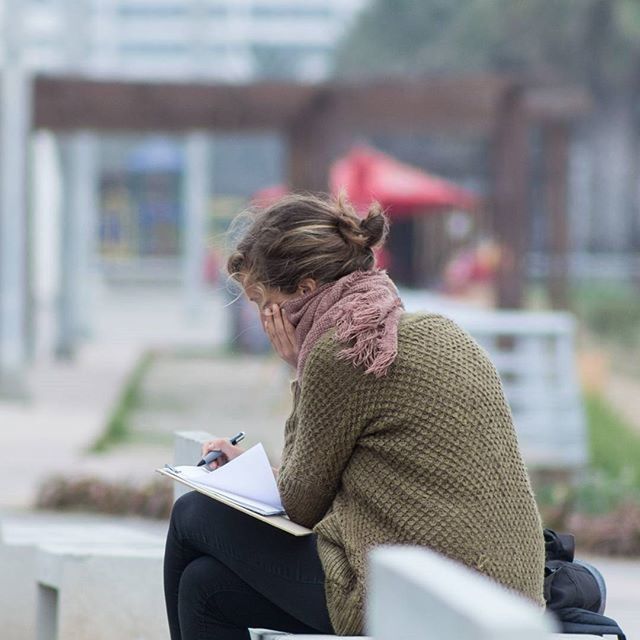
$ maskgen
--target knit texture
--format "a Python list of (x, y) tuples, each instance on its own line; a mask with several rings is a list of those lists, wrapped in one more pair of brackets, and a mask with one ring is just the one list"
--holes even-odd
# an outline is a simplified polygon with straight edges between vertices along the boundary
[(498, 374), (483, 349), (455, 323), (439, 315), (404, 313), (398, 326), (398, 355), (385, 376), (378, 379), (336, 356), (341, 348), (335, 339), (335, 329), (328, 330), (311, 350), (301, 380), (294, 385), (294, 406), (285, 428), (285, 444), (278, 482), (284, 506), (292, 520), (312, 528), (317, 535), (319, 557), (324, 568), (328, 610), (337, 635), (362, 634), (368, 549), (381, 544), (421, 544), (476, 569), (543, 606), (544, 545), (541, 522), (517, 441), (511, 415)]

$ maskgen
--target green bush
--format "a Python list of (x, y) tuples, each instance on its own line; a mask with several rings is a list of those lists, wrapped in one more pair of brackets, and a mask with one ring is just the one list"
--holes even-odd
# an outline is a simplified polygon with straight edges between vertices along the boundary
[(93, 512), (117, 515), (134, 515), (147, 518), (164, 519), (168, 518), (173, 502), (173, 484), (165, 479), (155, 479), (143, 485), (135, 485), (128, 482), (111, 482), (95, 477), (69, 478), (65, 476), (57, 475), (46, 478), (40, 485), (36, 501), (36, 507), (51, 510)]

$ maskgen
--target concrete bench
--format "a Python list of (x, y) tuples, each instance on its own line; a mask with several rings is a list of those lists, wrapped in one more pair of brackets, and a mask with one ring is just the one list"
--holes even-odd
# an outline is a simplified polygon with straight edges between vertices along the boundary
[(93, 543), (44, 545), (39, 548), (37, 558), (37, 640), (74, 640), (78, 639), (105, 640), (168, 640), (169, 634), (165, 611), (162, 570), (164, 547), (160, 541), (150, 545), (128, 543), (123, 545)]
[[(2, 529), (3, 573), (5, 577), (1, 602), (24, 617), (24, 611), (37, 610), (37, 640), (75, 640), (81, 638), (96, 640), (159, 640), (169, 638), (162, 589), (162, 564), (164, 539), (121, 527), (82, 527), (60, 524), (55, 527), (27, 527), (5, 522)], [(368, 606), (366, 616), (367, 631), (377, 640), (422, 640), (426, 633), (439, 640), (534, 640), (551, 637), (552, 622), (534, 606), (481, 575), (423, 548), (389, 547), (372, 551)], [(33, 595), (36, 603), (17, 603), (11, 589), (12, 580), (26, 574), (30, 562), (35, 569), (33, 579), (35, 594), (24, 593), (27, 599)], [(278, 631), (256, 629), (251, 632), (255, 640), (307, 640), (336, 637), (283, 634)], [(202, 438), (210, 438), (209, 434), (186, 433), (178, 447), (190, 461), (199, 452)], [(3, 614), (3, 636), (18, 640), (35, 637), (7, 624)]]
[[(500, 586), (486, 577), (427, 549), (405, 546), (401, 547), (379, 547), (370, 554), (371, 569), (368, 589), (369, 597), (366, 613), (366, 626), (369, 640), (424, 640), (430, 638), (441, 640), (557, 640), (596, 639), (600, 636), (556, 634), (553, 620), (528, 601)], [(264, 640), (329, 640), (336, 636), (287, 634), (258, 630), (255, 637)]]
[(34, 640), (36, 636), (36, 618), (34, 614), (38, 605), (38, 548), (43, 545), (63, 545), (75, 549), (87, 544), (104, 546), (152, 548), (162, 544), (162, 538), (129, 527), (97, 521), (92, 518), (73, 515), (61, 516), (40, 515), (27, 517), (12, 516), (4, 518), (0, 525), (0, 619), (2, 623), (2, 637), (14, 640)]

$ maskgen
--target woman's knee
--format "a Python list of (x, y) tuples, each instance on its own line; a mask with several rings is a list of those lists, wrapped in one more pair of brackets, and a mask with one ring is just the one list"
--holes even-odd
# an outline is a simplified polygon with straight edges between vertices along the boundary
[(202, 556), (189, 563), (183, 572), (180, 580), (178, 602), (181, 621), (192, 620), (204, 617), (226, 624), (230, 623), (226, 612), (219, 607), (218, 594), (225, 591), (241, 592), (247, 589), (247, 585), (232, 571), (216, 558), (209, 556)]
[(221, 503), (196, 491), (191, 491), (177, 499), (172, 508), (170, 526), (170, 534), (177, 539), (187, 539), (205, 541), (221, 538), (225, 539), (232, 535), (236, 528), (233, 524), (233, 510)]
[(172, 507), (171, 516), (171, 521), (177, 523), (193, 522), (198, 519), (204, 514), (216, 511), (218, 503), (207, 496), (195, 491), (190, 491), (177, 499)]
[(204, 496), (196, 491), (191, 491), (182, 495), (174, 502), (171, 513), (171, 518), (181, 519), (190, 515), (196, 509), (198, 504)]
[(221, 562), (212, 556), (205, 555), (197, 558), (190, 562), (184, 570), (181, 577), (179, 587), (180, 597), (189, 600), (196, 601), (205, 596), (209, 596), (215, 593), (220, 586), (239, 582), (239, 578)]

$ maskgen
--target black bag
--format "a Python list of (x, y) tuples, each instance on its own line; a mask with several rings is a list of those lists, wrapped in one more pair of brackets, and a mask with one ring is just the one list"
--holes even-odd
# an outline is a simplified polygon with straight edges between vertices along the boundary
[(585, 562), (574, 559), (575, 545), (574, 537), (570, 534), (558, 534), (550, 529), (544, 529), (545, 547), (545, 563), (544, 596), (547, 607), (554, 615), (559, 623), (562, 633), (604, 635), (617, 635), (620, 640), (626, 640), (624, 633), (614, 620), (603, 615), (606, 603), (606, 586), (602, 574), (593, 566)]

